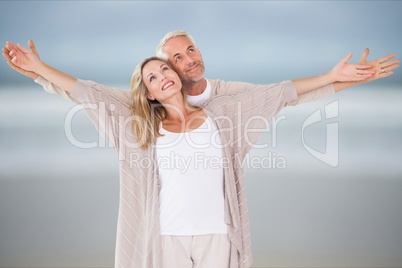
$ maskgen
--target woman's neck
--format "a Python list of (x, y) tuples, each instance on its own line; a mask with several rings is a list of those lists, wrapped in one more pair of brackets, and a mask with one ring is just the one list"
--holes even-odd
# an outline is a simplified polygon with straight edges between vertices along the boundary
[(193, 110), (190, 106), (186, 105), (185, 101), (181, 98), (176, 98), (168, 100), (169, 102), (162, 103), (165, 109), (167, 114), (165, 118), (162, 122), (164, 128), (169, 131), (178, 133), (190, 131), (199, 127), (206, 119), (206, 115), (202, 109), (197, 109), (195, 106)]
[(186, 108), (185, 102), (181, 94), (179, 96), (179, 94), (176, 96), (171, 98), (165, 102), (162, 103), (162, 104), (166, 111), (166, 118), (167, 120), (178, 121), (183, 122), (187, 116), (188, 112), (190, 112)]

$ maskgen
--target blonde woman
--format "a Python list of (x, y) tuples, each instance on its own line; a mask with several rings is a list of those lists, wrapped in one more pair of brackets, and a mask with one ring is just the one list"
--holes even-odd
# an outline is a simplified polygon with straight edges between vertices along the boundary
[[(306, 92), (336, 81), (359, 81), (371, 78), (375, 73), (371, 65), (348, 65), (349, 56), (324, 75), (256, 87), (246, 92), (234, 95), (223, 95), (212, 98), (201, 107), (188, 106), (180, 78), (166, 61), (155, 57), (144, 60), (134, 70), (131, 85), (131, 94), (90, 81), (81, 80), (59, 71), (41, 61), (34, 50), (7, 43), (3, 54), (12, 68), (24, 74), (35, 74), (36, 82), (44, 85), (46, 89), (64, 95), (87, 108), (86, 112), (101, 134), (119, 152), (120, 170), (120, 197), (115, 262), (115, 267), (125, 268), (130, 267), (193, 267), (218, 268), (251, 267), (252, 261), (248, 215), (241, 162), (259, 137), (258, 133), (246, 131), (267, 127), (261, 120), (251, 120), (257, 115), (270, 119), (285, 106), (297, 104), (300, 89)], [(188, 163), (185, 167), (179, 164), (184, 160)], [(54, 87), (62, 88), (63, 92), (57, 91)]]

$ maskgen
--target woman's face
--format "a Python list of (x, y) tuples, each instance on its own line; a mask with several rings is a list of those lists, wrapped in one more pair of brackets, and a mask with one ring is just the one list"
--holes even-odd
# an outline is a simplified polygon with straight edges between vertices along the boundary
[(143, 81), (149, 92), (147, 98), (151, 100), (157, 100), (162, 103), (179, 93), (180, 94), (182, 84), (177, 73), (166, 64), (164, 61), (154, 60), (149, 62), (143, 67), (142, 72)]

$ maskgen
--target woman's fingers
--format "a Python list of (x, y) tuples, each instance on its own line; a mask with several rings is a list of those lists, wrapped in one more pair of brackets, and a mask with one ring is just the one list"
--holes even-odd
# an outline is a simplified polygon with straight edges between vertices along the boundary
[(367, 64), (363, 65), (359, 64), (361, 65), (356, 65), (356, 69), (359, 70), (369, 69), (373, 67), (372, 66)]
[(28, 43), (28, 45), (31, 51), (39, 58), (39, 53), (38, 53), (34, 43), (33, 40), (29, 40)]
[(26, 54), (30, 52), (29, 50), (22, 46), (18, 43), (17, 42), (17, 47), (22, 53)]
[(350, 52), (342, 61), (343, 63), (347, 63), (352, 57), (352, 53)]

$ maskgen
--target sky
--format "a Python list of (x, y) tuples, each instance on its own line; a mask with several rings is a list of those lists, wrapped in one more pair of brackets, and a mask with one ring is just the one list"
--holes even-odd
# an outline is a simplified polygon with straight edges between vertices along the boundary
[[(402, 2), (396, 1), (187, 1), (0, 1), (0, 7), (3, 12), (0, 20), (1, 44), (8, 40), (26, 45), (29, 39), (33, 39), (42, 58), (46, 63), (79, 78), (93, 80), (110, 85), (120, 85), (128, 88), (129, 82), (135, 66), (144, 58), (154, 55), (156, 45), (167, 32), (179, 29), (188, 31), (192, 34), (204, 58), (206, 66), (206, 77), (235, 81), (244, 81), (256, 83), (267, 83), (320, 74), (329, 70), (350, 52), (354, 54), (351, 62), (356, 64), (366, 46), (371, 49), (370, 60), (394, 53), (402, 56), (402, 18), (399, 13), (402, 8)], [(30, 83), (30, 79), (22, 77), (11, 70), (3, 59), (0, 63), (0, 86), (21, 83)], [(402, 77), (400, 72), (380, 83), (402, 84)]]

